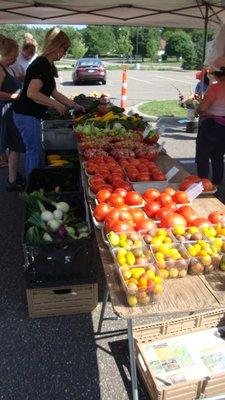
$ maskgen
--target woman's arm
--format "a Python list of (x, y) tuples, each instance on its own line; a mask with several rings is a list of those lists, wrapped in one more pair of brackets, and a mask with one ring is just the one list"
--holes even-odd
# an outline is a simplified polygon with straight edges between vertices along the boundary
[(206, 95), (200, 103), (199, 108), (198, 110), (200, 114), (204, 113), (211, 105), (213, 102), (214, 101), (210, 100)]
[(85, 111), (84, 107), (76, 103), (72, 100), (65, 96), (61, 93), (54, 89), (52, 93), (52, 98), (53, 96), (56, 100), (70, 108), (74, 108), (76, 111), (80, 110), (84, 112), (86, 112)]
[(27, 97), (38, 104), (42, 105), (56, 109), (59, 113), (61, 115), (62, 115), (66, 112), (66, 108), (63, 104), (51, 98), (40, 92), (43, 86), (43, 82), (41, 80), (37, 79), (32, 79), (28, 87), (27, 92)]
[(16, 99), (19, 95), (18, 93), (10, 93), (2, 91), (1, 90), (2, 85), (6, 75), (4, 70), (1, 67), (0, 70), (0, 100), (11, 101)]

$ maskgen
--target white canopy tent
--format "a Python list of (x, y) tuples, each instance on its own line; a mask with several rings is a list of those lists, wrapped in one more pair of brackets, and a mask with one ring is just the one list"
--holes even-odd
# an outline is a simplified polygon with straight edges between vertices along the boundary
[(188, 28), (204, 28), (207, 20), (208, 26), (212, 27), (221, 23), (225, 23), (225, 0), (154, 0), (112, 0), (108, 1), (104, 0), (29, 0), (0, 0), (0, 23), (35, 24), (41, 23), (44, 24), (96, 24), (130, 26), (160, 26)]

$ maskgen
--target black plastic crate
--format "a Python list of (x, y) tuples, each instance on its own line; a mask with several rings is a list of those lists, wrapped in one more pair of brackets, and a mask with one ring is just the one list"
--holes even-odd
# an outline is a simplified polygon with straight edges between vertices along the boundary
[[(69, 238), (59, 242), (42, 243), (37, 245), (30, 244), (25, 241), (26, 222), (24, 223), (23, 242), (23, 248), (25, 263), (25, 268), (26, 272), (33, 282), (51, 282), (55, 283), (67, 279), (75, 279), (80, 280), (89, 279), (93, 276), (94, 264), (94, 253), (96, 244), (92, 229), (87, 222), (89, 229), (89, 235), (80, 239), (74, 240)], [(85, 206), (83, 193), (69, 193), (67, 194), (60, 194), (48, 196), (56, 201), (64, 201), (68, 202), (75, 215), (80, 218), (81, 221), (88, 221), (87, 211)]]
[(23, 247), (25, 262), (26, 275), (29, 279), (30, 285), (33, 284), (33, 287), (38, 284), (43, 284), (61, 282), (74, 279), (79, 283), (85, 283), (93, 281), (95, 275), (93, 262), (94, 246), (93, 234), (90, 232), (89, 237), (80, 239), (76, 241), (58, 244), (38, 245), (30, 245), (24, 244)]
[(44, 149), (48, 150), (57, 149), (67, 149), (72, 150), (77, 148), (77, 144), (75, 135), (73, 131), (73, 130), (72, 126), (71, 128), (51, 128), (53, 129), (47, 128), (42, 130), (42, 140)]
[(61, 159), (63, 159), (70, 162), (61, 168), (74, 168), (78, 170), (80, 170), (80, 165), (78, 151), (76, 150), (60, 149), (53, 149), (51, 150), (46, 150), (44, 154), (45, 154), (44, 163), (45, 161), (45, 168), (50, 168), (54, 169), (57, 168), (53, 166), (51, 167), (49, 166), (47, 160), (47, 156), (52, 154), (56, 154), (61, 156)]
[(30, 176), (29, 182), (26, 189), (29, 193), (39, 189), (43, 189), (45, 193), (53, 193), (72, 192), (81, 191), (81, 183), (80, 170), (73, 168), (69, 168), (53, 167), (55, 168), (35, 169), (33, 170)]

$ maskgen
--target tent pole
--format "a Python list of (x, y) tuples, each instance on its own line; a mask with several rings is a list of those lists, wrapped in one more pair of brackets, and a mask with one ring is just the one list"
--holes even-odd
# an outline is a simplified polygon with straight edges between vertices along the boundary
[(207, 29), (208, 31), (208, 22), (209, 6), (207, 2), (206, 5), (205, 15), (204, 24), (204, 33), (203, 50), (202, 65), (202, 69), (203, 69), (205, 58), (206, 52), (206, 48), (208, 32)]

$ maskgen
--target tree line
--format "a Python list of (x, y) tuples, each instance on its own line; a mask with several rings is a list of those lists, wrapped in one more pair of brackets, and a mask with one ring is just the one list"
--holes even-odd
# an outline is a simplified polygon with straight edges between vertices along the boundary
[[(68, 55), (77, 59), (88, 55), (101, 57), (106, 56), (119, 56), (137, 59), (141, 58), (143, 61), (146, 57), (152, 61), (158, 61), (158, 51), (163, 47), (165, 52), (162, 56), (163, 61), (170, 57), (176, 57), (178, 61), (182, 56), (182, 67), (185, 69), (197, 69), (201, 68), (203, 53), (203, 40), (204, 34), (202, 29), (181, 29), (163, 28), (141, 27), (128, 27), (108, 26), (88, 25), (82, 29), (78, 29), (73, 26), (63, 26), (62, 28), (70, 38), (71, 42), (71, 46)], [(32, 27), (24, 25), (3, 25), (1, 28), (1, 33), (6, 36), (15, 38), (21, 47), (25, 32), (31, 33), (38, 43), (39, 49), (41, 49), (45, 35), (49, 28), (43, 27)], [(210, 29), (208, 35), (208, 40), (212, 39), (213, 33)]]

